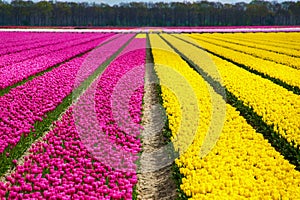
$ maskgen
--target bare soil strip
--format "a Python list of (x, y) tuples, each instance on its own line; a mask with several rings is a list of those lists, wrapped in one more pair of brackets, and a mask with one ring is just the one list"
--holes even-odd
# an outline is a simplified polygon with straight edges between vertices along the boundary
[[(172, 164), (173, 162), (164, 151), (165, 143), (166, 139), (162, 133), (165, 122), (161, 107), (159, 104), (159, 98), (157, 88), (157, 78), (154, 71), (153, 65), (150, 60), (147, 54), (147, 63), (145, 77), (145, 89), (143, 110), (144, 108), (143, 117), (143, 125), (144, 129), (141, 134), (142, 139), (143, 151), (140, 158), (140, 163), (138, 177), (137, 192), (138, 194), (137, 199), (160, 199), (176, 199), (178, 196), (176, 192), (177, 187), (172, 177)], [(150, 51), (149, 47), (147, 50)]]

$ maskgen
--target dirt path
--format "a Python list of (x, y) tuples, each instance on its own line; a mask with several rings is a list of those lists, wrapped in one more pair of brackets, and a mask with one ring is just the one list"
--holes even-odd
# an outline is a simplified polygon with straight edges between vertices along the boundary
[(143, 123), (144, 129), (141, 134), (142, 136), (143, 152), (140, 159), (140, 164), (138, 176), (138, 182), (137, 187), (138, 199), (160, 199), (177, 199), (176, 185), (172, 178), (172, 169), (171, 167), (173, 160), (166, 152), (165, 138), (163, 137), (162, 130), (165, 124), (164, 116), (164, 112), (159, 104), (159, 100), (156, 87), (157, 79), (153, 68), (153, 64), (148, 63), (146, 67), (145, 81), (144, 108)]

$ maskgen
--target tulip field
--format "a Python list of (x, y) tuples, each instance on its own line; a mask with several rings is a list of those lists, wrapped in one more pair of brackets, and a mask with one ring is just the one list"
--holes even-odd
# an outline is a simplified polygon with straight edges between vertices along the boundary
[[(151, 69), (158, 82), (150, 95), (159, 97), (159, 104), (166, 117), (163, 130), (153, 129), (161, 132), (160, 142), (171, 146), (173, 159), (170, 168), (173, 181), (177, 188), (175, 192), (178, 199), (300, 199), (300, 32), (269, 32), (233, 31), (193, 32), (189, 29), (178, 31), (167, 29), (149, 31), (136, 29), (126, 32), (107, 30), (90, 32), (24, 31), (0, 31), (0, 199), (160, 199), (154, 194), (141, 193), (138, 188), (164, 178), (149, 178), (149, 182), (141, 182), (140, 175), (143, 171), (142, 155), (149, 152), (146, 146), (153, 142), (153, 149), (159, 150), (157, 138), (152, 140), (143, 134), (150, 122), (144, 119), (157, 117), (149, 109), (146, 77)], [(166, 167), (159, 160), (153, 172), (159, 172)], [(166, 194), (165, 199), (174, 199)]]

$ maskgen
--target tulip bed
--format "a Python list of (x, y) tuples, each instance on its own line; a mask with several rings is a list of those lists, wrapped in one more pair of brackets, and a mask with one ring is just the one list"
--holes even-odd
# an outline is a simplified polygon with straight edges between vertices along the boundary
[[(0, 82), (0, 89), (3, 89), (7, 87), (17, 83), (27, 78), (61, 63), (84, 53), (93, 49), (108, 38), (112, 36), (111, 34), (105, 35), (89, 42), (81, 44), (67, 48), (47, 54), (33, 58), (33, 59), (26, 60), (20, 63), (15, 63), (2, 68), (1, 67)], [(40, 51), (42, 50), (37, 50)]]
[[(100, 78), (89, 87), (80, 98), (77, 103), (67, 110), (60, 120), (54, 123), (54, 127), (42, 140), (31, 147), (29, 155), (24, 158), (24, 164), (17, 166), (15, 172), (10, 176), (6, 177), (6, 183), (0, 183), (0, 196), (10, 198), (59, 199), (74, 198), (87, 199), (132, 199), (134, 185), (137, 183), (136, 168), (135, 162), (138, 158), (137, 154), (141, 150), (141, 146), (139, 136), (141, 117), (141, 110), (144, 84), (143, 81), (145, 70), (144, 70), (146, 54), (146, 43), (145, 39), (135, 38), (129, 44), (122, 52), (119, 57), (112, 62), (103, 73)], [(118, 127), (117, 122), (112, 122), (112, 117), (114, 110), (110, 103), (113, 97), (117, 101), (123, 101), (128, 95), (132, 95), (129, 101), (128, 109), (123, 110), (116, 106), (116, 111), (121, 113), (115, 113), (121, 116), (128, 114), (132, 119), (132, 123), (126, 126)], [(99, 119), (99, 124), (102, 132), (93, 131), (85, 132), (98, 125), (93, 117), (94, 107), (89, 110), (89, 105), (93, 104), (94, 99), (89, 97), (95, 95), (96, 109), (95, 117)], [(121, 95), (114, 96), (114, 88), (121, 78), (126, 84), (126, 89), (123, 84), (120, 91), (125, 97)], [(122, 157), (124, 161), (123, 165), (119, 167), (107, 165), (113, 163), (117, 163)], [(120, 157), (111, 157), (119, 154), (113, 148), (117, 146)], [(133, 35), (126, 35), (125, 38), (129, 39)], [(110, 162), (105, 159), (111, 159)]]
[[(226, 42), (243, 46), (250, 47), (254, 48), (258, 50), (265, 50), (259, 52), (267, 53), (271, 52), (280, 54), (281, 55), (286, 55), (294, 57), (300, 57), (300, 53), (298, 48), (297, 50), (297, 44), (296, 46), (291, 44), (280, 44), (276, 43), (273, 41), (269, 42), (267, 41), (263, 41), (263, 39), (259, 39), (257, 35), (249, 34), (243, 34), (239, 33), (241, 34), (233, 34), (223, 35), (219, 34), (209, 35), (205, 35), (205, 37), (216, 39)], [(270, 56), (270, 60), (274, 59), (275, 62), (276, 60), (276, 55), (275, 55), (271, 57)], [(297, 40), (296, 35), (289, 36), (295, 40)], [(267, 39), (271, 36), (266, 36), (263, 38)], [(250, 53), (245, 51), (244, 51), (244, 53)], [(281, 60), (285, 63), (287, 61)], [(255, 52), (251, 52), (255, 54), (256, 56)]]
[[(160, 84), (156, 92), (160, 95), (159, 100), (166, 112), (167, 120), (162, 132), (164, 140), (172, 142), (172, 156), (178, 155), (172, 166), (179, 199), (300, 199), (300, 122), (299, 56), (299, 33), (256, 33), (172, 34), (166, 33), (136, 34), (129, 31), (125, 33), (104, 32), (98, 33), (54, 33), (0, 32), (0, 199), (137, 199), (139, 159), (143, 151), (142, 123), (146, 67), (150, 67), (146, 62), (153, 62), (154, 69)], [(173, 29), (161, 29), (167, 32)]]
[(250, 55), (239, 52), (214, 44), (210, 43), (205, 40), (199, 40), (197, 35), (191, 35), (192, 41), (197, 43), (200, 47), (207, 49), (213, 53), (217, 54), (236, 63), (247, 67), (248, 68), (255, 70), (272, 78), (275, 78), (291, 86), (300, 88), (300, 79), (297, 77), (300, 77), (300, 71), (291, 67), (260, 58), (254, 57)]
[[(61, 50), (71, 48), (81, 44), (87, 43), (94, 40), (101, 38), (99, 35), (91, 35), (88, 37), (83, 37), (68, 35), (64, 35), (58, 38), (53, 38), (53, 40), (47, 41), (34, 42), (34, 44), (22, 45), (23, 49), (18, 49), (19, 46), (14, 46), (10, 48), (4, 46), (3, 49), (8, 50), (6, 49), (11, 49), (12, 52), (8, 54), (4, 55), (1, 56), (0, 67), (4, 67), (30, 59), (33, 59), (40, 56), (54, 52), (58, 52)], [(105, 38), (105, 35), (102, 36)]]
[[(1, 38), (2, 38), (0, 42), (1, 47), (2, 47), (0, 51), (1, 55), (20, 51), (24, 49), (24, 46), (34, 48), (40, 46), (40, 43), (48, 43), (51, 41), (54, 43), (62, 37), (66, 37), (66, 33), (58, 34), (53, 35), (53, 33), (32, 33), (26, 32), (21, 34), (18, 32), (0, 32)], [(82, 37), (81, 33), (76, 36), (77, 35), (71, 34), (70, 33), (70, 38), (77, 38), (77, 36)], [(52, 40), (55, 39), (55, 41)]]
[[(300, 129), (299, 125), (300, 117), (299, 113), (300, 111), (300, 97), (297, 95), (257, 75), (251, 73), (231, 63), (213, 55), (208, 55), (213, 62), (217, 69), (213, 73), (212, 71), (210, 63), (205, 60), (198, 59), (200, 55), (205, 55), (205, 51), (189, 44), (183, 45), (185, 42), (177, 38), (167, 35), (162, 36), (170, 41), (175, 47), (192, 61), (203, 69), (208, 74), (215, 79), (221, 78), (224, 86), (234, 95), (240, 100), (250, 107), (269, 125), (274, 125), (275, 131), (288, 140), (291, 145), (293, 140), (296, 148), (300, 146)], [(186, 46), (190, 47), (187, 50)]]
[[(244, 41), (255, 41), (256, 44), (264, 44), (269, 46), (278, 47), (286, 47), (292, 49), (299, 50), (300, 48), (299, 46), (294, 44), (299, 44), (299, 34), (298, 32), (292, 33), (282, 33), (278, 32), (280, 33), (272, 33), (268, 34), (260, 33), (251, 33), (247, 34), (237, 33), (236, 35)], [(223, 37), (227, 37), (232, 38), (233, 34), (229, 34)]]
[[(173, 49), (166, 45), (163, 39), (156, 36), (150, 37), (154, 62), (157, 63), (156, 71), (161, 81), (175, 84), (181, 80), (174, 80), (174, 76), (163, 73), (159, 67), (162, 63), (172, 67), (189, 81), (198, 99), (198, 104), (201, 111), (199, 116), (200, 122), (192, 144), (180, 156), (176, 161), (180, 173), (182, 178), (180, 188), (183, 192), (182, 197), (190, 197), (193, 199), (210, 199), (231, 198), (235, 199), (244, 198), (258, 198), (263, 196), (268, 199), (279, 199), (286, 198), (295, 199), (299, 198), (299, 194), (293, 191), (300, 191), (300, 185), (299, 172), (273, 148), (263, 136), (255, 131), (240, 114), (235, 108), (226, 103), (226, 113), (225, 120), (220, 137), (212, 151), (208, 155), (203, 158), (200, 157), (205, 135), (208, 131), (211, 121), (210, 119), (212, 108), (209, 107), (214, 98), (220, 105), (224, 104), (224, 99), (219, 95), (213, 92), (197, 72), (195, 71), (177, 55)], [(235, 86), (236, 87), (247, 85), (249, 88), (239, 88), (238, 98), (242, 95), (247, 95), (247, 91), (252, 91), (251, 87), (257, 87), (256, 81), (265, 87), (273, 84), (278, 91), (280, 87), (275, 85), (268, 80), (264, 80), (256, 75), (252, 75), (246, 71), (237, 67), (225, 65), (221, 59), (213, 58), (213, 60), (217, 66), (224, 84), (230, 91)], [(185, 112), (176, 101), (172, 92), (166, 90), (162, 90), (162, 95), (169, 119), (178, 119), (169, 121), (173, 137), (171, 138), (176, 145), (176, 133), (183, 134), (176, 127), (180, 126), (181, 119)], [(210, 75), (217, 77), (207, 65), (210, 62), (205, 61), (204, 53), (188, 44), (183, 45), (182, 41), (166, 34), (161, 35), (181, 52), (186, 55), (193, 61), (201, 66)], [(285, 101), (281, 98), (289, 98), (291, 94), (286, 91), (286, 96), (274, 100), (280, 101), (288, 106), (292, 105), (298, 101), (296, 94), (293, 99)], [(299, 137), (296, 133), (300, 128), (291, 130), (291, 136), (295, 138)], [(255, 88), (256, 95), (254, 99), (259, 99), (257, 94), (261, 89)], [(289, 120), (293, 120), (295, 114), (286, 118)], [(244, 82), (238, 79), (250, 80), (248, 82)], [(270, 114), (276, 112), (270, 109)], [(289, 112), (293, 112), (292, 106)], [(190, 133), (186, 132), (188, 138)], [(269, 96), (264, 96), (267, 100)], [(250, 83), (252, 80), (255, 84)], [(294, 126), (298, 126), (297, 122)], [(204, 59), (199, 59), (199, 56)]]
[(11, 149), (20, 141), (21, 136), (26, 137), (30, 132), (34, 132), (34, 126), (35, 122), (44, 120), (42, 119), (47, 116), (47, 113), (55, 109), (76, 87), (89, 76), (105, 61), (110, 57), (134, 35), (129, 34), (120, 37), (109, 43), (100, 47), (91, 53), (74, 59), (28, 82), (11, 90), (10, 92), (0, 97), (1, 101), (1, 114), (0, 139), (1, 143), (0, 150), (1, 154), (9, 145)]
[[(221, 47), (245, 54), (265, 60), (273, 61), (273, 62), (288, 66), (296, 69), (300, 69), (300, 60), (299, 55), (300, 57), (300, 52), (298, 51), (297, 51), (292, 55), (291, 56), (282, 54), (280, 53), (269, 51), (270, 50), (259, 49), (256, 47), (251, 47), (243, 45), (240, 43), (235, 44), (230, 42), (230, 40), (224, 41), (210, 37), (202, 36), (201, 34), (201, 38), (196, 38), (204, 40), (209, 43), (220, 46)], [(276, 49), (272, 50), (276, 52)]]

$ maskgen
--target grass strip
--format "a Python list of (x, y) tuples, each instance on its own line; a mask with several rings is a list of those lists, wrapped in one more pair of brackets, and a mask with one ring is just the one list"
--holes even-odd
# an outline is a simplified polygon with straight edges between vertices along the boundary
[(116, 38), (112, 38), (100, 44), (99, 46), (95, 47), (92, 48), (86, 51), (76, 55), (61, 62), (53, 66), (52, 66), (45, 70), (37, 73), (28, 77), (28, 78), (21, 81), (5, 88), (0, 91), (0, 96), (2, 96), (10, 92), (11, 89), (16, 88), (16, 87), (24, 84), (29, 81), (30, 81), (39, 76), (41, 76), (46, 73), (54, 69), (59, 67), (59, 66), (64, 64), (74, 59), (82, 56), (90, 52), (95, 49), (100, 47), (118, 38), (117, 36)]
[[(175, 52), (179, 54), (183, 60), (187, 62), (189, 66), (202, 76), (204, 80), (210, 84), (216, 92), (222, 96), (226, 102), (234, 107), (239, 111), (241, 116), (242, 116), (246, 119), (247, 123), (251, 125), (257, 132), (262, 134), (268, 141), (272, 146), (277, 151), (287, 160), (294, 165), (296, 170), (300, 171), (300, 145), (296, 145), (294, 141), (290, 143), (278, 133), (273, 130), (273, 125), (269, 125), (264, 122), (261, 116), (257, 115), (253, 110), (253, 109), (247, 106), (227, 89), (222, 86), (219, 82), (215, 80), (192, 61), (187, 57), (180, 52), (169, 42), (162, 37), (161, 37), (165, 42), (175, 50)], [(225, 90), (225, 96), (221, 91)]]
[(174, 37), (192, 45), (213, 55), (218, 57), (231, 63), (248, 71), (252, 73), (260, 76), (263, 78), (267, 79), (280, 86), (281, 86), (286, 89), (293, 92), (295, 94), (300, 95), (300, 88), (296, 86), (292, 86), (288, 84), (277, 78), (272, 77), (268, 75), (246, 66), (246, 65), (239, 63), (236, 62), (232, 60), (221, 55), (215, 53), (196, 44), (190, 42), (182, 38), (175, 36), (177, 35), (171, 35)]
[(57, 106), (55, 110), (48, 112), (42, 121), (38, 121), (34, 123), (35, 132), (31, 131), (27, 137), (21, 136), (19, 143), (13, 148), (9, 147), (6, 148), (3, 153), (0, 154), (0, 176), (2, 176), (6, 171), (15, 167), (12, 161), (20, 158), (32, 144), (37, 139), (44, 135), (44, 133), (49, 131), (53, 122), (57, 120), (61, 114), (69, 108), (72, 104), (74, 99), (78, 99), (81, 95), (94, 81), (118, 55), (122, 52), (129, 43), (133, 40), (134, 36), (126, 42), (122, 47), (96, 69), (93, 74), (88, 77), (78, 88), (74, 89), (72, 93), (65, 97), (61, 104)]

